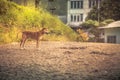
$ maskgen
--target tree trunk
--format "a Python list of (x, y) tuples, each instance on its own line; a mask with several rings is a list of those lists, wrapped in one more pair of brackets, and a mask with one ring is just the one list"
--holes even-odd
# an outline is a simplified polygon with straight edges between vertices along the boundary
[(35, 8), (38, 8), (39, 6), (40, 0), (35, 0)]

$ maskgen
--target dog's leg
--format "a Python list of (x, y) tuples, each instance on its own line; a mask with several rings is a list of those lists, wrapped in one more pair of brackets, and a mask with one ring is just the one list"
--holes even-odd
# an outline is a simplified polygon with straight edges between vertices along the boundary
[(24, 45), (24, 43), (25, 39), (23, 38), (21, 39), (20, 48), (23, 49)]
[(22, 33), (22, 38), (20, 44), (20, 48), (23, 49), (24, 42), (25, 36), (25, 35), (26, 34)]
[(26, 41), (26, 37), (23, 41), (23, 43), (22, 47), (24, 48), (24, 47)]
[(20, 49), (23, 43), (23, 40), (21, 38), (20, 47)]
[(39, 48), (39, 40), (37, 40), (36, 44), (36, 48)]

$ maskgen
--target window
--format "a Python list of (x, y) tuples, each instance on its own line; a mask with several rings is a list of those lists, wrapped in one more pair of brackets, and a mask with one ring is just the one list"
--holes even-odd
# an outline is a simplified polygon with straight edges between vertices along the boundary
[(74, 22), (76, 22), (76, 15), (74, 15)]
[(83, 21), (83, 14), (80, 14), (80, 21)]
[(73, 15), (71, 15), (71, 22), (73, 22)]
[(80, 21), (80, 18), (78, 14), (77, 17), (77, 21)]
[(71, 22), (78, 22), (83, 21), (83, 14), (71, 14)]
[(89, 8), (91, 8), (97, 4), (97, 1), (95, 0), (89, 0)]
[(71, 1), (71, 9), (82, 9), (83, 7), (83, 0), (79, 0), (81, 1)]
[(116, 36), (107, 36), (107, 42), (110, 43), (116, 43)]

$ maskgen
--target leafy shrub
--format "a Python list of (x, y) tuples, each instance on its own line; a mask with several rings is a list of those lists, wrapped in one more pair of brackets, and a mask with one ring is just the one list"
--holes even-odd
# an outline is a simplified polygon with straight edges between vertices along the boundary
[(13, 42), (18, 40), (20, 37), (18, 37), (18, 33), (19, 31), (17, 30), (20, 30), (16, 27), (4, 28), (6, 27), (0, 27), (1, 32), (0, 30), (0, 35), (1, 39), (0, 37), (0, 42), (7, 43)]
[(98, 27), (99, 25), (100, 24), (96, 21), (90, 20), (88, 20), (86, 21), (81, 24), (82, 28), (89, 29), (87, 28)]
[(83, 31), (84, 30), (78, 29), (77, 31), (79, 35), (78, 34), (77, 41), (82, 41), (80, 40), (84, 41), (88, 41), (89, 39), (89, 38), (88, 34)]
[(83, 29), (87, 30), (88, 33), (96, 37), (92, 37), (88, 40), (90, 40), (94, 38), (94, 40), (97, 40), (101, 32), (100, 28), (99, 30), (98, 28), (100, 24), (99, 23), (99, 22), (93, 20), (90, 20), (86, 21), (82, 24), (81, 25)]
[(113, 19), (107, 19), (100, 23), (100, 26), (104, 26), (111, 23), (111, 22), (115, 22), (114, 21)]

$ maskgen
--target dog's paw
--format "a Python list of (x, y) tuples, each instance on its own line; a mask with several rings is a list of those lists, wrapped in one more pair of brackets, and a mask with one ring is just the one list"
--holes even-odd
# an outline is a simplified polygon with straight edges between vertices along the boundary
[(26, 48), (22, 47), (19, 49), (23, 49), (22, 50)]
[(40, 50), (41, 49), (37, 47), (36, 50)]

